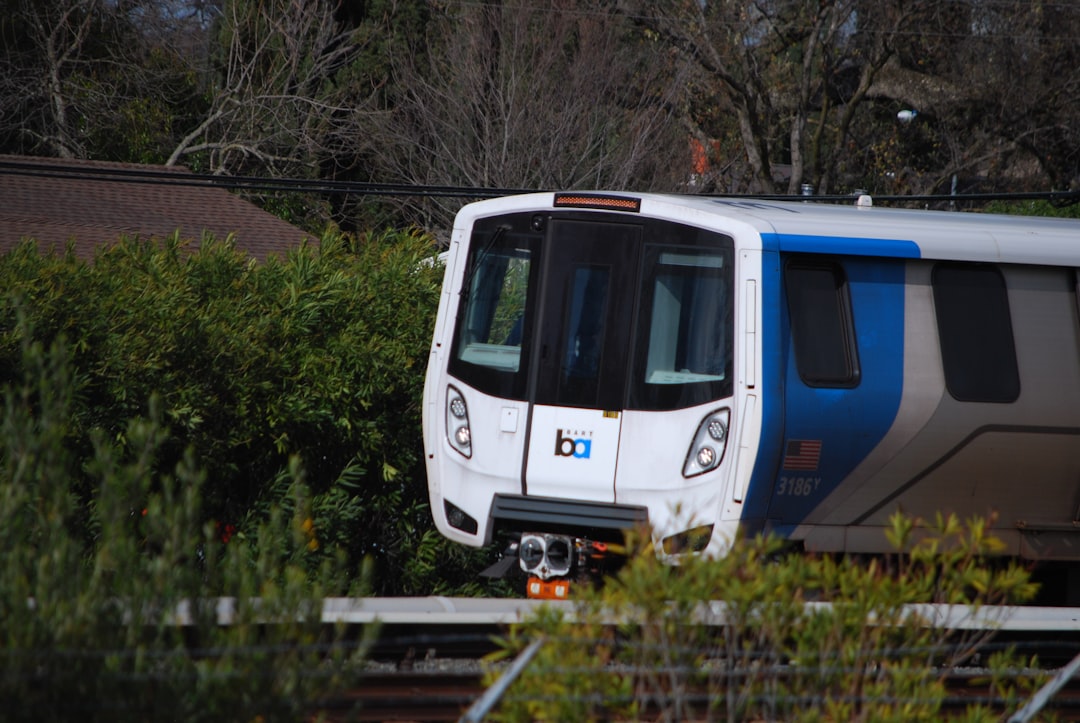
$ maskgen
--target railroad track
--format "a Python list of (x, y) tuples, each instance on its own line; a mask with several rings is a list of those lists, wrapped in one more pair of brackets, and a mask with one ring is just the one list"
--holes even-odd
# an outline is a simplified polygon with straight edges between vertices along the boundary
[[(531, 600), (473, 600), (429, 598), (407, 601), (369, 599), (327, 603), (327, 622), (382, 623), (382, 633), (372, 652), (371, 669), (346, 692), (318, 702), (314, 712), (329, 721), (457, 721), (485, 691), (480, 658), (496, 648), (494, 638), (534, 609)], [(970, 611), (946, 608), (935, 612), (939, 619), (947, 619), (950, 625), (968, 630), (992, 623), (999, 631), (994, 641), (1015, 645), (1024, 656), (1037, 655), (1044, 670), (1053, 670), (1068, 663), (1080, 650), (1080, 610), (1056, 608), (1023, 608), (1007, 616), (992, 610), (975, 615)], [(1014, 713), (1019, 704), (1001, 699), (991, 687), (985, 669), (958, 669), (945, 677), (948, 692), (943, 714), (956, 716), (972, 703), (991, 707), (1003, 715)], [(1080, 721), (1080, 685), (1072, 681), (1053, 694), (1044, 712), (1064, 721)], [(706, 692), (691, 692), (694, 710), (707, 710), (709, 702)], [(1011, 673), (1033, 679), (1037, 671), (1029, 670)]]
[[(342, 695), (320, 702), (315, 710), (326, 721), (388, 722), (427, 722), (458, 721), (485, 691), (480, 671), (463, 669), (454, 671), (416, 670), (374, 672), (364, 676), (357, 686)], [(958, 670), (946, 678), (947, 695), (942, 711), (943, 717), (959, 717), (970, 705), (988, 706), (1002, 715), (1014, 712), (1017, 705), (1000, 698), (989, 685), (984, 671)], [(1056, 694), (1039, 719), (1044, 720), (1051, 716), (1058, 721), (1080, 721), (1080, 684), (1072, 682)], [(695, 710), (704, 711), (709, 708), (709, 697), (706, 693), (690, 691), (686, 696)]]
[(444, 671), (409, 671), (375, 672), (363, 676), (358, 685), (340, 696), (320, 702), (316, 711), (327, 721), (356, 721), (361, 722), (384, 721), (457, 721), (483, 692), (482, 675), (477, 666), (476, 670)]
[[(325, 722), (354, 721), (365, 723), (380, 721), (458, 721), (485, 692), (482, 673), (477, 670), (440, 671), (407, 670), (366, 673), (359, 685), (340, 695), (321, 701), (315, 710)], [(988, 707), (1003, 715), (1014, 711), (1016, 705), (999, 697), (986, 681), (986, 673), (982, 671), (958, 670), (946, 678), (947, 695), (942, 712), (944, 717), (957, 717), (970, 706), (979, 705)], [(1043, 713), (1042, 721), (1048, 713), (1057, 721), (1080, 721), (1080, 685), (1075, 682), (1058, 691)], [(707, 710), (708, 698), (704, 693), (688, 693), (694, 708)]]

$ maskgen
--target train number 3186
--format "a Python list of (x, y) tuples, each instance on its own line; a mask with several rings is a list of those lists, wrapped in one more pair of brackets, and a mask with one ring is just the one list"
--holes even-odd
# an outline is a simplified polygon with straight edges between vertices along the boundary
[(821, 482), (821, 477), (797, 477), (781, 476), (778, 481), (776, 492), (777, 496), (809, 496), (816, 492)]

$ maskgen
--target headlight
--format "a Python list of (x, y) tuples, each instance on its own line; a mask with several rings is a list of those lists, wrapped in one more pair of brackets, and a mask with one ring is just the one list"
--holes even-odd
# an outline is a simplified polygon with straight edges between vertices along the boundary
[(454, 386), (448, 386), (447, 390), (446, 413), (446, 432), (449, 443), (455, 450), (467, 458), (471, 458), (471, 432), (468, 415), (467, 405), (461, 393)]
[(697, 459), (698, 465), (704, 469), (711, 469), (716, 459), (716, 454), (714, 449), (707, 446), (699, 448), (697, 455)]
[(705, 473), (714, 469), (720, 465), (726, 449), (730, 411), (725, 408), (713, 412), (706, 416), (700, 424), (688, 451), (682, 474), (687, 478)]

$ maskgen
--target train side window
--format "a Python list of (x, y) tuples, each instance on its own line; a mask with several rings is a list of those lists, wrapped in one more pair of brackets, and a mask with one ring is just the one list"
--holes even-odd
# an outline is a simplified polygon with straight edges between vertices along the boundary
[(950, 395), (959, 401), (1009, 403), (1019, 398), (1020, 384), (1007, 290), (1001, 271), (994, 267), (974, 264), (942, 263), (935, 266), (932, 273), (932, 282), (945, 382)]
[(796, 366), (801, 379), (809, 386), (822, 387), (855, 387), (859, 383), (860, 373), (847, 280), (843, 268), (837, 263), (798, 259), (790, 261), (785, 268), (785, 283)]

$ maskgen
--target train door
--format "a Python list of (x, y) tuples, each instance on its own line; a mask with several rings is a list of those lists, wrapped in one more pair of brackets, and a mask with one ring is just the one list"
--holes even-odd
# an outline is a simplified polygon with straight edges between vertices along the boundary
[(900, 261), (872, 258), (790, 255), (782, 266), (791, 338), (785, 381), (785, 432), (780, 467), (773, 486), (769, 515), (777, 525), (790, 526), (811, 520), (829, 495), (873, 449), (893, 423), (902, 393), (903, 368), (905, 265)]
[(641, 239), (640, 225), (555, 217), (548, 220), (535, 344), (527, 458), (524, 487), (527, 495), (613, 502), (623, 402), (626, 391)]

